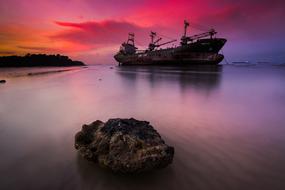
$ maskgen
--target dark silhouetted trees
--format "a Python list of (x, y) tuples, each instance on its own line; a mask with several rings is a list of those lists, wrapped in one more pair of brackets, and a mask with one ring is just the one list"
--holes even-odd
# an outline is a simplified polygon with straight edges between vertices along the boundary
[(0, 57), (0, 67), (25, 67), (44, 66), (82, 66), (86, 65), (83, 62), (71, 60), (68, 56), (58, 55), (60, 54), (55, 55), (37, 54), (28, 54), (24, 56), (4, 56)]

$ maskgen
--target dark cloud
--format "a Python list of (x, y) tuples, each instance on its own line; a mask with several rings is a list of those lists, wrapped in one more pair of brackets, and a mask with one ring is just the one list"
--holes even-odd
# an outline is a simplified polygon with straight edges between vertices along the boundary
[(284, 1), (278, 0), (267, 1), (261, 0), (259, 1), (255, 0), (247, 1), (243, 0), (239, 1), (229, 0), (216, 0), (217, 5), (220, 5), (217, 8), (201, 17), (200, 20), (203, 23), (207, 23), (221, 30), (225, 34), (229, 36), (242, 39), (243, 38), (251, 38), (263, 40), (267, 39), (271, 39), (275, 37), (281, 36), (285, 31), (285, 25), (283, 24), (283, 20), (285, 16), (285, 5)]
[(55, 49), (45, 47), (41, 47), (27, 46), (17, 46), (18, 48), (28, 50), (44, 51), (50, 51)]
[(13, 55), (17, 53), (18, 52), (12, 51), (0, 51), (0, 55)]

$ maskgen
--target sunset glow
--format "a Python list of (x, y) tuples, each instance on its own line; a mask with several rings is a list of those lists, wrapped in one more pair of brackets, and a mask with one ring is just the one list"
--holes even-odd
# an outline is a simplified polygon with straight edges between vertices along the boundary
[(98, 63), (109, 63), (113, 61), (112, 55), (117, 51), (121, 42), (125, 41), (128, 32), (135, 32), (138, 47), (146, 47), (149, 41), (149, 31), (153, 30), (170, 37), (179, 39), (183, 31), (183, 19), (188, 19), (190, 23), (189, 35), (200, 31), (190, 27), (192, 23), (214, 28), (218, 31), (218, 35), (227, 38), (228, 42), (224, 49), (226, 58), (234, 60), (245, 59), (280, 61), (284, 60), (285, 27), (283, 21), (285, 9), (284, 2), (280, 0), (267, 1), (263, 0), (238, 1), (228, 0), (206, 0), (202, 1), (194, 0), (145, 0), (139, 1), (123, 0), (111, 0), (107, 1), (99, 0), (32, 0), (28, 1), (14, 0), (1, 0), (0, 5), (0, 55), (7, 55), (33, 53), (47, 53), (51, 54), (58, 53), (65, 54), (73, 58), (82, 60), (89, 64)]

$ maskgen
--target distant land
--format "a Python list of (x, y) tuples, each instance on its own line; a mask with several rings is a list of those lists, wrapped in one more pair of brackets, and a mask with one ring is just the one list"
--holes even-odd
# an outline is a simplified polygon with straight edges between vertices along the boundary
[(36, 66), (43, 67), (48, 67), (53, 66), (51, 67), (58, 66), (85, 66), (84, 62), (79, 61), (75, 61), (71, 60), (68, 56), (64, 56), (59, 54), (55, 55), (37, 54), (28, 54), (24, 56), (15, 56), (17, 55), (9, 56), (0, 56), (0, 67), (38, 67)]

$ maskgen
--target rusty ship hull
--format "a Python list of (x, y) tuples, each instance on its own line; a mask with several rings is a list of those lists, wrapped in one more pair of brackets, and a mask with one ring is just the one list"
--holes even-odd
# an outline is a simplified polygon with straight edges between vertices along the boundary
[(202, 42), (197, 42), (193, 44), (189, 44), (186, 46), (180, 46), (175, 48), (171, 48), (163, 49), (152, 51), (147, 51), (130, 55), (126, 55), (122, 53), (118, 53), (113, 57), (122, 65), (180, 65), (214, 65), (218, 64), (223, 60), (224, 56), (218, 53), (223, 46), (227, 41), (224, 39), (213, 39), (212, 41)]
[(124, 56), (120, 55), (116, 55), (115, 58), (119, 63), (121, 65), (216, 65), (220, 63), (223, 59), (225, 57), (221, 54), (205, 53), (192, 53), (184, 54), (184, 56), (180, 58), (179, 54), (175, 55), (169, 53), (165, 55), (156, 55), (140, 54)]

